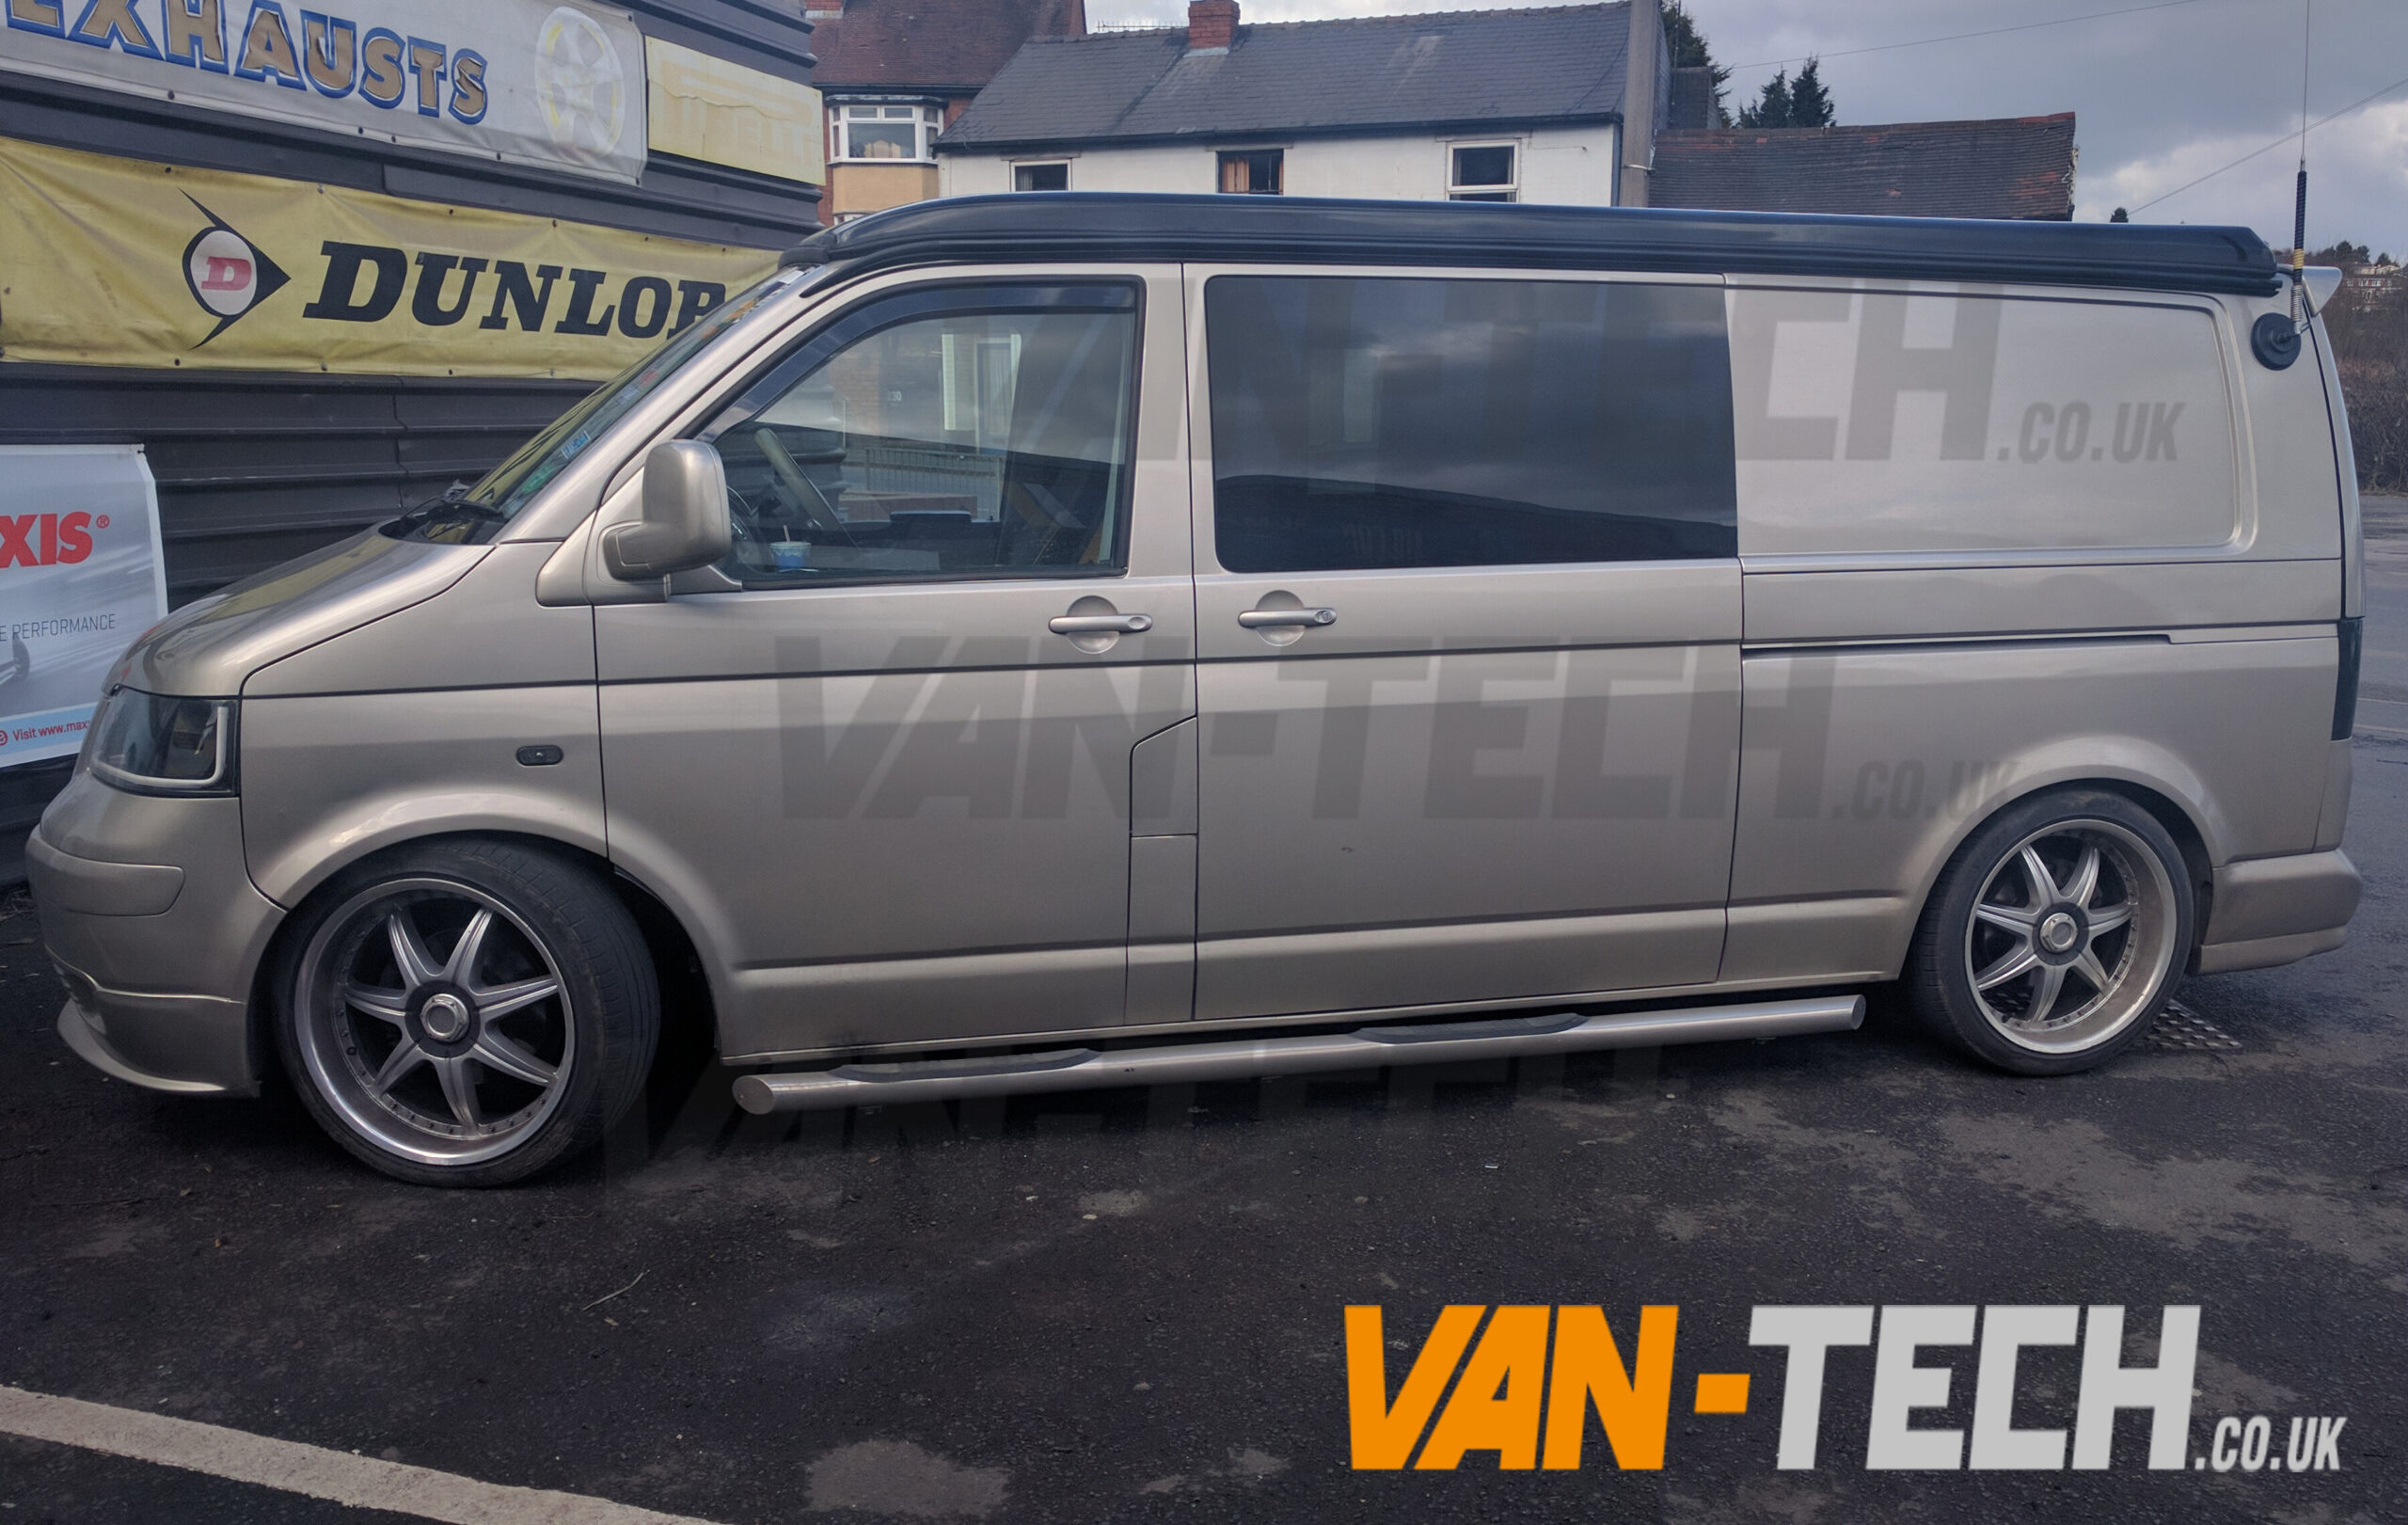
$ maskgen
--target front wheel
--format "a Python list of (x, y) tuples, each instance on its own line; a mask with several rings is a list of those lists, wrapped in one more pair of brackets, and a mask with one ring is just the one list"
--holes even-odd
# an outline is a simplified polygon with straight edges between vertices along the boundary
[(407, 848), (343, 877), (322, 895), (281, 970), (277, 1031), (285, 1065), (313, 1118), (343, 1148), (391, 1177), (426, 1184), (488, 1186), (526, 1178), (593, 1146), (640, 1095), (657, 1039), (658, 996), (650, 957), (632, 917), (595, 875), (547, 853), (503, 842), (463, 841)]
[(2182, 853), (2162, 823), (2125, 796), (2075, 788), (2044, 795), (2005, 810), (1969, 839), (1941, 876), (1917, 931), (1908, 973), (1917, 1013), (1941, 1036), (2001, 1069), (2031, 1075), (2069, 1073), (2103, 1063), (2139, 1041), (2169, 999), (2193, 936), (2194, 895)]

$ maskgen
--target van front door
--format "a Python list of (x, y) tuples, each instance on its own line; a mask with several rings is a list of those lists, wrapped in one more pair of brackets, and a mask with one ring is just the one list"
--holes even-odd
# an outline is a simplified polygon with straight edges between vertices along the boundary
[(1197, 477), (1200, 749), (1197, 1015), (1209, 1018), (1443, 1005), (1695, 984), (1715, 978), (1723, 937), (1738, 735), (1739, 568), (1735, 560), (1731, 410), (1721, 287), (1705, 280), (1191, 272), (1205, 375), (1190, 388)]
[[(1013, 271), (990, 280), (888, 290), (837, 314), (717, 411), (702, 432), (725, 461), (737, 544), (707, 590), (596, 610), (609, 834), (614, 859), (670, 903), (694, 935), (712, 980), (723, 1055), (734, 1057), (1094, 1028), (1124, 1020), (1132, 857), (1131, 775), (1139, 742), (1193, 716), (1192, 617), (1177, 282), (1156, 277), (1167, 302), (1149, 301), (1142, 272), (1038, 278)], [(1167, 367), (1167, 387), (1140, 389), (1140, 362)]]

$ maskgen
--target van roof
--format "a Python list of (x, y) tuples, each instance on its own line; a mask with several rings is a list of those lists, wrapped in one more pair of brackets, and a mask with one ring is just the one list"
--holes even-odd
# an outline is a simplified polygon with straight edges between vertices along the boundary
[(2005, 221), (1269, 197), (1060, 192), (949, 198), (909, 204), (825, 230), (784, 256), (786, 265), (841, 264), (852, 270), (945, 262), (1166, 260), (1660, 271), (2050, 284), (2272, 296), (2282, 288), (2273, 251), (2254, 230), (2237, 227)]

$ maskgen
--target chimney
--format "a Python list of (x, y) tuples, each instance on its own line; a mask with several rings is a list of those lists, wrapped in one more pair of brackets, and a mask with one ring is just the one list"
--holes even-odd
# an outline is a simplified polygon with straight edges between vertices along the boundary
[(1232, 44), (1240, 15), (1239, 0), (1191, 0), (1188, 8), (1187, 52), (1225, 51)]
[(1648, 206), (1659, 97), (1658, 68), (1666, 56), (1659, 0), (1628, 0), (1629, 31), (1625, 60), (1625, 83), (1621, 133), (1622, 162), (1619, 205)]

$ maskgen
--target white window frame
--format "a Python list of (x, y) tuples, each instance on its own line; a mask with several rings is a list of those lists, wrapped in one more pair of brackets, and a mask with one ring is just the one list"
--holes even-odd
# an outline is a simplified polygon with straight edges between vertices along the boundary
[[(829, 105), (831, 161), (858, 164), (909, 164), (927, 165), (935, 163), (933, 142), (943, 127), (943, 107), (921, 102), (848, 101)], [(850, 123), (857, 121), (866, 125), (891, 126), (908, 123), (914, 127), (915, 156), (887, 158), (851, 152)]]
[[(1501, 199), (1506, 201), (1518, 201), (1520, 198), (1520, 173), (1526, 150), (1526, 144), (1518, 138), (1492, 139), (1454, 140), (1447, 143), (1444, 164), (1447, 198), (1451, 200)], [(1463, 150), (1507, 149), (1512, 154), (1512, 172), (1507, 182), (1501, 183), (1464, 184), (1456, 183), (1456, 155)]]
[(1064, 190), (1069, 189), (1070, 161), (1069, 157), (1047, 157), (1034, 159), (1007, 161), (1012, 192), (1020, 193), (1019, 173), (1022, 168), (1048, 167), (1058, 165), (1064, 171)]

